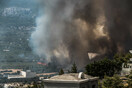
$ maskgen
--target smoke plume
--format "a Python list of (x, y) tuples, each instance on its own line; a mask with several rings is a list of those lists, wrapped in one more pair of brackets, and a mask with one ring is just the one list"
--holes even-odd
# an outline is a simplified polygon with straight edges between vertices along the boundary
[(31, 41), (33, 46), (33, 50), (41, 57), (44, 57), (47, 61), (51, 61), (53, 57), (55, 59), (56, 59), (59, 64), (65, 65), (72, 62), (76, 62), (77, 64), (81, 66), (86, 64), (89, 63), (88, 52), (97, 53), (101, 55), (111, 54), (113, 53), (120, 52), (124, 52), (128, 50), (132, 47), (132, 10), (131, 12), (132, 6), (132, 0), (39, 0), (40, 8), (40, 14), (36, 20), (36, 30), (32, 33), (31, 37)]

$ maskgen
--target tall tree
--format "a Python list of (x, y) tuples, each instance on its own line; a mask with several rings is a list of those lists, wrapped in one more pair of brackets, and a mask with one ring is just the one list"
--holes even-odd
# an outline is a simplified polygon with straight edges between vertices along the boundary
[(71, 72), (72, 73), (77, 73), (77, 67), (75, 63), (72, 65)]
[(102, 60), (97, 62), (92, 63), (87, 65), (85, 69), (86, 69), (86, 73), (89, 75), (95, 76), (99, 76), (101, 78), (105, 77), (103, 76), (105, 75), (109, 76), (113, 76), (115, 72), (115, 62), (114, 61), (107, 58), (106, 58)]
[(59, 74), (59, 75), (63, 75), (64, 73), (63, 69), (60, 69)]

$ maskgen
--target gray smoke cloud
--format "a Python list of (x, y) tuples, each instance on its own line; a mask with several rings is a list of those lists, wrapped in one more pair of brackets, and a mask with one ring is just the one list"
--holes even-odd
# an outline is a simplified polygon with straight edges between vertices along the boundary
[(0, 7), (6, 6), (9, 1), (5, 0), (0, 0)]
[(40, 8), (40, 14), (36, 20), (36, 30), (32, 33), (31, 37), (31, 41), (33, 48), (34, 52), (40, 56), (40, 57), (44, 57), (47, 61), (52, 61), (54, 57), (57, 61), (57, 62), (63, 65), (66, 65), (70, 63), (75, 62), (80, 66), (84, 66), (86, 64), (90, 62), (87, 52), (99, 53), (101, 55), (107, 55), (118, 52), (124, 52), (130, 49), (132, 44), (132, 13), (131, 8), (132, 10), (132, 5), (131, 7), (132, 1), (130, 0), (39, 0)]

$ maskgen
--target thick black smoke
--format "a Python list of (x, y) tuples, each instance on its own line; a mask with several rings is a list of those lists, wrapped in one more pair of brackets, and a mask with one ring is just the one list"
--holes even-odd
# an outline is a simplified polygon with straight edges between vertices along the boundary
[[(110, 48), (115, 50), (115, 52), (120, 51), (126, 51), (130, 49), (131, 47), (132, 49), (132, 25), (131, 27), (132, 23), (132, 1), (130, 0), (106, 0), (105, 3), (104, 7), (106, 20), (105, 27), (106, 28), (105, 31), (107, 31), (109, 34), (110, 40), (111, 38), (111, 43), (109, 44), (113, 44), (112, 48)], [(113, 51), (112, 49), (111, 51)]]
[(90, 52), (98, 53), (102, 55), (110, 54), (118, 52), (124, 52), (130, 49), (132, 44), (132, 10), (132, 0), (40, 0), (41, 5), (40, 8), (40, 14), (37, 20), (36, 19), (37, 24), (36, 31), (34, 31), (31, 37), (34, 50), (38, 55), (45, 58), (50, 61), (52, 57), (57, 59), (56, 60), (64, 65), (68, 63), (75, 62), (81, 66), (86, 64), (90, 62), (87, 53)]

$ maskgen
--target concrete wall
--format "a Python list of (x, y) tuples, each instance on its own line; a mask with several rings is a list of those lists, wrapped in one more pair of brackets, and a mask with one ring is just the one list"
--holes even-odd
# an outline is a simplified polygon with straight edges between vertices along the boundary
[(79, 88), (79, 84), (67, 83), (44, 83), (44, 88)]
[(126, 63), (128, 64), (123, 63), (122, 67), (121, 76), (129, 75), (132, 69), (132, 63)]
[(35, 72), (31, 72), (27, 71), (28, 72), (22, 71), (21, 70), (21, 75), (25, 77), (26, 78), (31, 78), (36, 77), (36, 73)]
[[(90, 87), (89, 88), (98, 88), (98, 81), (97, 80), (95, 81), (90, 81), (89, 84)], [(93, 86), (94, 86), (95, 87), (93, 87)]]
[(24, 77), (26, 77), (26, 72), (25, 71), (21, 71), (21, 73), (20, 74)]
[(79, 88), (98, 88), (98, 81), (94, 80), (96, 81), (90, 81), (83, 83), (81, 83)]
[(36, 73), (34, 72), (27, 72), (26, 74), (26, 78), (31, 78), (36, 77)]
[(54, 83), (44, 82), (44, 88), (98, 88), (98, 81), (96, 80), (94, 81), (90, 81), (83, 83)]

